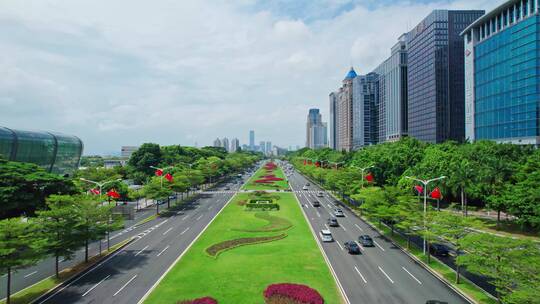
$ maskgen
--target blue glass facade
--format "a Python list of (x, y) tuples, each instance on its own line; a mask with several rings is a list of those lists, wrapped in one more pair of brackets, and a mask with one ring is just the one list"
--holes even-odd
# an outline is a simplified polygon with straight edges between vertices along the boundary
[[(539, 136), (539, 112), (538, 108), (540, 99), (540, 64), (539, 60), (540, 52), (539, 38), (540, 17), (536, 15), (523, 19), (529, 13), (523, 10), (526, 5), (520, 5), (516, 11), (512, 6), (512, 14), (504, 14), (505, 18), (497, 18), (498, 21), (488, 23), (480, 31), (480, 37), (484, 39), (477, 43), (474, 50), (474, 135), (476, 140), (484, 139), (507, 140)], [(500, 30), (501, 26), (508, 25), (517, 21), (518, 22), (493, 35), (493, 30)]]

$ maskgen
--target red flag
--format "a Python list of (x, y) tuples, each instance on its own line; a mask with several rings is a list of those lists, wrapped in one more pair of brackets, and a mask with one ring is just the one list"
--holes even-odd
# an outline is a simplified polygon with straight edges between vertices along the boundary
[(422, 192), (424, 191), (422, 186), (418, 185), (414, 186), (415, 190), (419, 193), (418, 194), (424, 193)]
[(441, 199), (442, 197), (442, 195), (440, 190), (437, 186), (430, 194), (431, 197), (435, 199)]
[(308, 160), (308, 164), (311, 165), (312, 163), (312, 161), (310, 160)]
[(315, 164), (316, 167), (320, 167), (320, 162), (318, 161), (316, 161)]
[(307, 160), (304, 159), (304, 165), (308, 164), (307, 163)]
[(99, 189), (93, 188), (94, 189), (90, 189), (90, 191), (92, 194), (99, 195), (100, 194)]
[(365, 179), (369, 182), (373, 182), (374, 178), (372, 174), (370, 173), (368, 173), (365, 177)]
[(158, 176), (162, 176), (163, 174), (163, 170), (162, 169), (158, 169), (155, 171), (155, 175)]
[(107, 194), (107, 196), (117, 199), (120, 198), (120, 194), (113, 189), (109, 190), (106, 194)]
[(169, 182), (173, 182), (173, 176), (169, 173), (168, 173), (164, 176)]

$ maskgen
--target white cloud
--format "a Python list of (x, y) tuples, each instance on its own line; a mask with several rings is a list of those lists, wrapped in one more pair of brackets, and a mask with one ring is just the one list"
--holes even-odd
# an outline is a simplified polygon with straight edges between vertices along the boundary
[[(488, 0), (458, 0), (451, 2), (425, 4), (401, 2), (370, 7), (359, 4), (330, 18), (319, 19), (313, 18), (308, 22), (267, 9), (256, 9), (256, 1), (246, 0), (232, 3), (228, 1), (168, 0), (153, 1), (135, 0), (106, 1), (88, 0), (14, 0), (0, 2), (0, 72), (0, 121), (9, 127), (60, 131), (78, 135), (84, 140), (87, 154), (119, 150), (119, 146), (152, 141), (164, 144), (210, 144), (215, 137), (238, 137), (246, 143), (248, 130), (255, 129), (258, 140), (268, 140), (284, 146), (304, 143), (305, 118), (309, 107), (320, 107), (327, 121), (328, 93), (338, 87), (351, 62), (360, 73), (367, 73), (386, 58), (399, 35), (414, 25), (434, 8), (486, 8), (495, 5)], [(328, 10), (335, 11), (346, 3), (324, 0), (311, 5), (308, 11), (317, 16)]]

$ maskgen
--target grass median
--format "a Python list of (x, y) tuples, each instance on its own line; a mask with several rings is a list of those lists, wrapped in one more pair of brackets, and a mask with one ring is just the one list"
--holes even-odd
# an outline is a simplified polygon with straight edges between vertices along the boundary
[[(304, 284), (319, 291), (327, 304), (337, 304), (342, 302), (338, 289), (295, 199), (292, 193), (275, 193), (277, 203), (281, 206), (278, 211), (246, 211), (244, 203), (251, 198), (250, 193), (240, 193), (228, 204), (207, 229), (158, 285), (145, 302), (150, 304), (165, 303), (172, 304), (182, 300), (211, 296), (221, 303), (251, 304), (256, 303), (264, 303), (263, 292), (268, 285), (275, 283), (295, 283)], [(229, 240), (234, 246), (227, 250), (222, 251), (215, 257), (208, 254), (207, 248)], [(276, 238), (265, 242), (257, 242), (241, 244), (232, 240), (244, 240), (248, 238), (274, 237)], [(264, 229), (270, 225), (284, 226), (276, 231)], [(267, 213), (273, 217), (261, 216), (261, 212)], [(279, 236), (286, 233), (285, 237)]]
[[(266, 170), (263, 165), (263, 167), (256, 171), (255, 173), (242, 188), (244, 190), (282, 190), (280, 191), (286, 190), (290, 188), (285, 175), (281, 169), (277, 169), (270, 172)], [(269, 184), (261, 183), (256, 183), (255, 181), (263, 178), (265, 176), (271, 174), (275, 175), (275, 177), (283, 179), (283, 180), (274, 182)]]

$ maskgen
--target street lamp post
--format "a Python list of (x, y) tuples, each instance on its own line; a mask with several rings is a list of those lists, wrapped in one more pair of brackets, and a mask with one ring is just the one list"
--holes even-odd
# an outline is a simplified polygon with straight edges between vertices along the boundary
[(372, 165), (362, 168), (354, 166), (352, 166), (361, 170), (362, 178), (362, 182), (361, 187), (363, 190), (364, 186), (364, 178), (365, 170), (369, 169), (374, 167), (374, 165)]
[[(428, 180), (424, 180), (411, 177), (407, 176), (404, 177), (421, 183), (422, 183), (424, 187), (423, 186), (424, 198), (424, 204), (423, 217), (424, 231), (426, 228), (426, 223), (427, 203), (427, 187), (429, 183), (446, 178), (446, 176), (442, 176)], [(423, 241), (423, 250), (424, 256), (426, 253), (426, 240), (424, 236)]]

